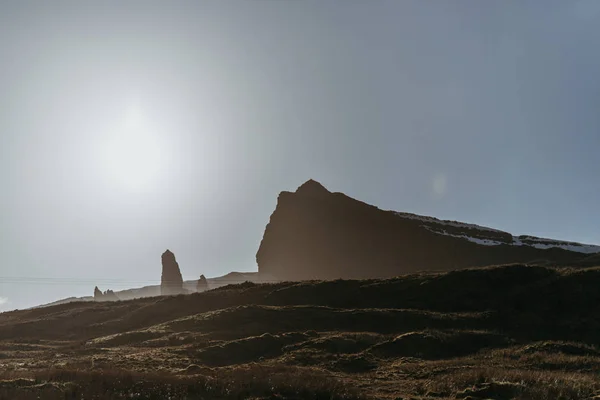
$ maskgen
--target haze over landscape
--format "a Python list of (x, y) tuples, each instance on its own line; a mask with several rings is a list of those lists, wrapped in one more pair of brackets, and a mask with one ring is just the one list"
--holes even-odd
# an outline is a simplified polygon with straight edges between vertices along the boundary
[(175, 252), (185, 280), (224, 275), (231, 271), (257, 271), (256, 252), (280, 190), (294, 190), (311, 177), (328, 187), (379, 207), (490, 226), (512, 233), (599, 244), (598, 178), (600, 71), (600, 3), (590, 0), (575, 1), (432, 2), (404, 1), (102, 2), (5, 2), (0, 5), (0, 148), (0, 311), (33, 306), (70, 296), (91, 296), (95, 284), (115, 290), (160, 283), (160, 255), (167, 247)]
[(356, 0), (118, 1), (32, 1), (0, 2), (0, 400), (202, 400), (600, 400), (600, 217), (597, 211), (600, 132), (600, 1)]

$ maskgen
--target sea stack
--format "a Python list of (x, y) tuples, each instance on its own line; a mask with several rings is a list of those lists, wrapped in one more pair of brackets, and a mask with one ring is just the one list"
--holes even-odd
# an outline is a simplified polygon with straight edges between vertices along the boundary
[(175, 295), (183, 293), (183, 281), (179, 266), (176, 260), (174, 253), (167, 249), (161, 256), (162, 264), (161, 289), (161, 295)]
[(202, 274), (199, 279), (197, 283), (197, 289), (196, 287), (197, 292), (202, 292), (208, 290), (208, 283), (204, 275)]

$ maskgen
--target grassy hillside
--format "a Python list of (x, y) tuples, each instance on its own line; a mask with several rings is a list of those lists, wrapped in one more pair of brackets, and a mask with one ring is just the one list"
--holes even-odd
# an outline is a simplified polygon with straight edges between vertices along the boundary
[(74, 398), (123, 399), (236, 399), (240, 398), (271, 399), (444, 399), (550, 399), (589, 399), (600, 395), (600, 269), (559, 269), (515, 265), (437, 274), (417, 274), (394, 279), (234, 285), (196, 294), (105, 303), (81, 302), (0, 314), (0, 399)]

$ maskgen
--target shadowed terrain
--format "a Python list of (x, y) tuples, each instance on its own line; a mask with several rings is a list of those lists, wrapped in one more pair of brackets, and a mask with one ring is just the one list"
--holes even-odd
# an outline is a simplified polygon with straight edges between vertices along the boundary
[(282, 399), (550, 399), (591, 399), (600, 394), (600, 269), (558, 269), (535, 266), (509, 265), (444, 273), (424, 273), (389, 279), (316, 281), (231, 285), (201, 293), (105, 303), (79, 302), (0, 314), (0, 399), (32, 399), (42, 398), (153, 399), (239, 398)]

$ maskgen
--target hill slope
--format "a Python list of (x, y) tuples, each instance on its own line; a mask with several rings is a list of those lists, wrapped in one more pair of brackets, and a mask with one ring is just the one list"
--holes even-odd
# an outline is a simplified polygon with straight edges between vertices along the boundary
[(282, 192), (279, 196), (277, 205), (266, 228), (256, 257), (260, 273), (287, 280), (354, 278), (378, 278), (391, 277), (416, 271), (435, 270), (439, 271), (516, 262), (527, 263), (566, 264), (585, 263), (586, 259), (600, 251), (600, 246), (589, 245), (525, 236), (517, 237), (505, 232), (485, 227), (453, 221), (444, 221), (429, 217), (383, 210), (351, 198), (341, 193), (331, 193), (317, 182), (310, 180), (299, 187), (294, 193)]
[(200, 398), (284, 398), (303, 399), (416, 398), (573, 399), (586, 399), (600, 393), (596, 371), (600, 370), (600, 307), (600, 269), (558, 269), (512, 265), (442, 273), (424, 273), (392, 279), (233, 285), (201, 293), (106, 303), (82, 302), (0, 314), (0, 398), (141, 398), (195, 399)]
[[(256, 283), (261, 282), (257, 272), (232, 272), (223, 276), (207, 279), (208, 289), (214, 289), (222, 286), (239, 283), (247, 282), (252, 282)], [(126, 289), (113, 292), (120, 300), (128, 300), (149, 297), (155, 297), (161, 295), (160, 285), (150, 285), (139, 288)], [(46, 307), (74, 302), (89, 301), (94, 301), (94, 296), (86, 296), (84, 297), (71, 297), (38, 306), (36, 307)], [(196, 292), (197, 280), (188, 280), (183, 282), (183, 288), (191, 293)]]

